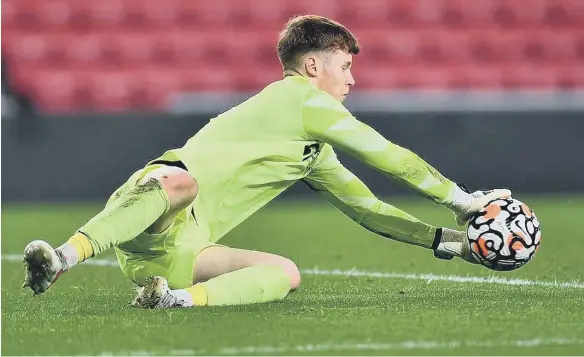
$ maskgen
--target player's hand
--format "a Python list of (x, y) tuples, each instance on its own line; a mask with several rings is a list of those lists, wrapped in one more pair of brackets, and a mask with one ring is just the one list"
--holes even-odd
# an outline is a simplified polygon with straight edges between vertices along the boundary
[(479, 211), (491, 201), (502, 198), (507, 198), (511, 196), (511, 191), (507, 189), (494, 189), (482, 191), (482, 190), (471, 193), (468, 190), (464, 185), (458, 185), (457, 192), (454, 201), (448, 206), (454, 213), (456, 218), (456, 222), (459, 227), (465, 226), (472, 215)]

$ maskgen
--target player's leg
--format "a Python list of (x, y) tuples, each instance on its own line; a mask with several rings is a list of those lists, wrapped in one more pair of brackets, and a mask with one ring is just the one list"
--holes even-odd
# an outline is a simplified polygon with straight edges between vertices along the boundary
[(29, 243), (24, 250), (24, 260), (26, 271), (24, 286), (29, 286), (36, 295), (47, 290), (61, 274), (73, 266), (114, 246), (132, 240), (142, 232), (157, 233), (163, 231), (170, 223), (175, 215), (191, 203), (198, 193), (198, 185), (193, 176), (181, 168), (161, 165), (153, 165), (139, 171), (129, 179), (127, 183), (118, 190), (105, 208), (82, 227), (65, 243), (55, 250), (48, 243), (39, 240)]
[(250, 267), (271, 265), (281, 268), (289, 279), (290, 290), (295, 290), (300, 286), (301, 280), (301, 276), (297, 266), (291, 259), (278, 255), (265, 252), (232, 248), (224, 246), (211, 246), (199, 253), (194, 264), (193, 275), (194, 284), (207, 282), (212, 279), (231, 272)]
[(139, 291), (133, 303), (135, 307), (154, 308), (184, 306), (215, 306), (252, 304), (280, 300), (286, 297), (289, 292), (298, 288), (301, 280), (300, 273), (295, 263), (284, 257), (269, 253), (231, 248), (222, 246), (210, 246), (199, 253), (195, 260), (193, 275), (193, 286), (183, 289), (170, 290), (165, 279), (161, 277), (153, 277), (147, 280), (144, 286)]
[(297, 265), (289, 259), (281, 256), (269, 253), (218, 246), (213, 246), (202, 251), (196, 259), (193, 274), (195, 286), (187, 290), (195, 300), (193, 304), (214, 306), (229, 305), (240, 305), (273, 301), (282, 299), (291, 291), (295, 290), (300, 286), (301, 276)]

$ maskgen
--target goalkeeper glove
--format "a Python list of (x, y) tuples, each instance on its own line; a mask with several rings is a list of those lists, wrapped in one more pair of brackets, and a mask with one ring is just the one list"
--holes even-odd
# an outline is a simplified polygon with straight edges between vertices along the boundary
[(460, 231), (449, 229), (444, 227), (437, 229), (435, 238), (432, 247), (435, 257), (441, 259), (449, 260), (457, 256), (466, 261), (475, 264), (479, 264), (472, 255), (467, 237), (466, 231)]
[(465, 226), (472, 215), (479, 211), (491, 201), (501, 198), (507, 198), (511, 196), (511, 191), (507, 189), (495, 189), (483, 191), (476, 191), (472, 193), (462, 184), (457, 184), (455, 190), (452, 201), (445, 205), (454, 212), (456, 218), (456, 222), (459, 227)]

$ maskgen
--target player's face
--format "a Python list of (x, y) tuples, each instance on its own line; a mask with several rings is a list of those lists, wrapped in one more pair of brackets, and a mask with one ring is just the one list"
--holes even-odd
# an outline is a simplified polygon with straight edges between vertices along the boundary
[(351, 88), (355, 83), (355, 81), (351, 72), (352, 59), (352, 55), (349, 53), (341, 50), (337, 50), (328, 56), (322, 63), (322, 70), (317, 77), (317, 84), (320, 89), (328, 93), (338, 100), (343, 101), (345, 100)]

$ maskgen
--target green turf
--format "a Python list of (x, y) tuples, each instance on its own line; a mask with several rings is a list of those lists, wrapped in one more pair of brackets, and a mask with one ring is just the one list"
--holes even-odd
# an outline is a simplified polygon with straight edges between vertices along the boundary
[[(79, 266), (61, 279), (57, 285), (41, 297), (33, 298), (30, 292), (19, 288), (24, 274), (20, 264), (2, 259), (2, 355), (184, 354), (350, 354), (513, 355), (583, 354), (584, 348), (584, 289), (532, 286), (520, 286), (360, 277), (303, 276), (302, 288), (281, 302), (241, 307), (146, 311), (130, 308), (131, 285), (116, 267)], [(357, 226), (332, 208), (320, 202), (273, 203), (241, 225), (221, 242), (232, 246), (270, 251), (291, 257), (301, 268), (346, 269), (401, 273), (428, 273), (452, 275), (491, 276), (547, 281), (584, 281), (584, 241), (576, 228), (584, 212), (584, 199), (564, 197), (523, 197), (542, 221), (543, 243), (536, 259), (520, 270), (508, 273), (496, 273), (458, 261), (441, 261), (433, 258), (430, 251), (379, 238)], [(29, 240), (40, 236), (57, 245), (99, 209), (99, 205), (63, 205), (4, 205), (2, 209), (2, 254), (19, 254)], [(398, 200), (393, 203), (434, 224), (453, 225), (450, 213), (427, 202)]]

